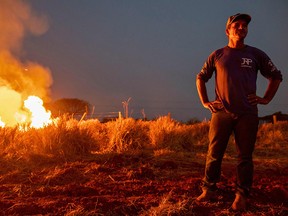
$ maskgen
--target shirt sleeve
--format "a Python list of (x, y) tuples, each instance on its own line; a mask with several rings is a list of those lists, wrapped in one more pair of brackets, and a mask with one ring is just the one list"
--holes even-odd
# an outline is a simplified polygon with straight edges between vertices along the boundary
[(268, 79), (283, 80), (282, 76), (281, 71), (277, 69), (277, 68), (268, 56), (263, 52), (261, 53), (259, 69), (261, 74)]
[(197, 79), (200, 79), (206, 82), (211, 78), (215, 70), (215, 61), (214, 63), (215, 52), (213, 52), (208, 58), (205, 62), (201, 70), (197, 75)]

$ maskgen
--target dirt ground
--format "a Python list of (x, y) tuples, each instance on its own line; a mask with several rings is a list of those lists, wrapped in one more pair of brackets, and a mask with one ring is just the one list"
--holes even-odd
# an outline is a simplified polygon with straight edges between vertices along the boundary
[(198, 204), (193, 200), (200, 192), (199, 186), (204, 170), (204, 155), (180, 154), (156, 156), (151, 153), (121, 154), (93, 155), (84, 158), (71, 161), (57, 161), (37, 156), (28, 162), (18, 161), (8, 161), (0, 158), (0, 215), (284, 215), (288, 215), (288, 192), (287, 188), (288, 176), (288, 170), (287, 159), (280, 160), (264, 159), (255, 159), (255, 170), (254, 185), (246, 212), (233, 212), (230, 207), (234, 198), (235, 165), (237, 161), (225, 157), (223, 163), (223, 171), (222, 178), (219, 184), (218, 199), (214, 202)]

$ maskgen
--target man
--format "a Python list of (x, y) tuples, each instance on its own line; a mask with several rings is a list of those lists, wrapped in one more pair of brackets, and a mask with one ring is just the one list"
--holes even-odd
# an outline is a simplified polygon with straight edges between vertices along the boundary
[[(203, 106), (211, 111), (212, 115), (209, 132), (209, 145), (206, 159), (205, 174), (202, 184), (202, 189), (203, 193), (196, 199), (199, 202), (208, 201), (216, 197), (215, 193), (217, 188), (216, 183), (220, 180), (222, 159), (224, 155), (230, 135), (234, 132), (235, 141), (238, 155), (236, 191), (235, 199), (232, 205), (232, 210), (239, 211), (245, 210), (246, 206), (246, 199), (249, 194), (253, 179), (253, 167), (252, 154), (254, 150), (258, 128), (258, 113), (257, 104), (266, 105), (271, 101), (277, 91), (282, 78), (281, 72), (276, 68), (270, 59), (263, 51), (245, 44), (244, 40), (248, 32), (248, 25), (251, 20), (250, 15), (239, 13), (229, 17), (226, 26), (226, 34), (228, 38), (228, 45), (213, 52), (208, 58), (201, 71), (197, 76), (196, 83), (199, 96)], [(270, 81), (263, 97), (256, 95), (256, 80), (258, 71)], [(215, 87), (216, 99), (213, 101), (209, 101), (205, 84), (212, 76), (215, 72)]]

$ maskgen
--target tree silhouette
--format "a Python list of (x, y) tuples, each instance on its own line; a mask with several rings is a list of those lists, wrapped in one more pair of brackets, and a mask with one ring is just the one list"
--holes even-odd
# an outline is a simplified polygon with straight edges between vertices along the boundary
[(54, 117), (59, 116), (66, 114), (72, 115), (77, 114), (83, 115), (84, 113), (88, 114), (90, 111), (91, 105), (86, 101), (75, 98), (65, 98), (57, 100), (56, 101), (47, 105), (47, 107), (51, 112)]

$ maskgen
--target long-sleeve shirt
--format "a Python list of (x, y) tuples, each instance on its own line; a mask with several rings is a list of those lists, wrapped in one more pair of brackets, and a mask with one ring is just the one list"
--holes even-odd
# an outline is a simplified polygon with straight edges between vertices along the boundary
[(201, 72), (197, 75), (197, 79), (201, 79), (206, 82), (211, 78), (215, 71), (215, 87), (216, 99), (222, 103), (226, 111), (237, 114), (250, 113), (257, 113), (258, 111), (256, 105), (251, 105), (248, 101), (247, 96), (251, 94), (256, 94), (256, 86), (258, 71), (265, 77), (268, 79), (275, 79), (282, 80), (282, 74), (275, 66), (265, 52), (262, 51), (254, 47), (246, 46), (242, 49), (237, 49), (226, 46), (226, 47), (217, 50), (210, 54), (203, 66)]

